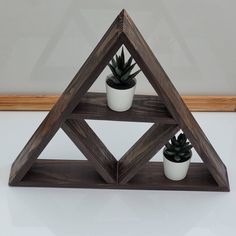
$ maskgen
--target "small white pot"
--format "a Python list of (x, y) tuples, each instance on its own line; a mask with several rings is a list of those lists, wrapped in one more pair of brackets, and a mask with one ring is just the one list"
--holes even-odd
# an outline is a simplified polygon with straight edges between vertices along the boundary
[(117, 89), (113, 88), (106, 83), (106, 87), (107, 103), (108, 107), (113, 110), (118, 112), (122, 112), (127, 110), (131, 108), (135, 91), (136, 86), (136, 82), (135, 80), (135, 85), (132, 87), (128, 89)]
[(168, 179), (176, 181), (184, 179), (186, 177), (190, 162), (191, 158), (188, 160), (184, 162), (178, 163), (170, 161), (164, 156), (163, 159), (164, 169), (164, 173), (165, 175)]

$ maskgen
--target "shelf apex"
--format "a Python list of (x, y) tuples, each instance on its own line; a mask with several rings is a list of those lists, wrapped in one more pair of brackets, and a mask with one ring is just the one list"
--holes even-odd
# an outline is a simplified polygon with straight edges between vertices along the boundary
[[(145, 156), (141, 155), (145, 148), (149, 160), (155, 152), (156, 145), (160, 148), (170, 136), (174, 134), (178, 129), (182, 129), (203, 161), (206, 168), (216, 185), (214, 190), (223, 191), (229, 191), (229, 184), (226, 166), (224, 164), (187, 107), (181, 97), (133, 21), (124, 8), (116, 18), (61, 96), (57, 102), (13, 163), (9, 180), (9, 185), (20, 186), (26, 176), (31, 181), (29, 186), (35, 186), (46, 179), (41, 178), (37, 167), (33, 179), (29, 178), (30, 170), (33, 169), (38, 157), (60, 128), (64, 128), (67, 134), (78, 147), (83, 150), (94, 169), (97, 171), (99, 182), (103, 179), (104, 183), (108, 188), (111, 184), (119, 189), (119, 174), (123, 174), (122, 184), (127, 184), (126, 181), (131, 181), (135, 178), (134, 173), (138, 175), (141, 168), (145, 168), (146, 161)], [(150, 107), (144, 112), (140, 107), (136, 107), (129, 113), (119, 117), (123, 119), (137, 120), (136, 116), (143, 120), (143, 114), (151, 117), (154, 113), (158, 120), (154, 120), (155, 125), (140, 140), (135, 146), (135, 152), (131, 149), (123, 159), (123, 164), (119, 169), (119, 164), (94, 133), (87, 125), (82, 116), (75, 120), (71, 118), (76, 115), (75, 109), (80, 103), (85, 94), (107, 65), (114, 55), (123, 44), (132, 56), (158, 95), (164, 107), (160, 106), (155, 107), (161, 110), (155, 113)], [(60, 186), (61, 182), (66, 183), (64, 178), (70, 171), (71, 165), (65, 171), (62, 167), (63, 162), (57, 162), (59, 173), (56, 173), (56, 180), (52, 183), (56, 186)], [(189, 186), (184, 186), (174, 185), (161, 189), (192, 190), (196, 190), (196, 186), (189, 179)], [(98, 111), (105, 119), (108, 115), (114, 119), (114, 114), (106, 110), (103, 103)], [(197, 189), (201, 191), (201, 185), (202, 177), (193, 172), (189, 175), (197, 179)], [(207, 176), (206, 186), (203, 187), (202, 190), (212, 190), (212, 181)], [(50, 165), (51, 169), (51, 162), (39, 162), (40, 166), (39, 170)], [(148, 171), (152, 171), (159, 170), (160, 165), (153, 170), (151, 165)], [(146, 189), (150, 187), (148, 181), (142, 188)], [(85, 175), (86, 176), (91, 174), (89, 166)], [(162, 113), (163, 124), (159, 124), (161, 114)], [(67, 186), (74, 186), (73, 183), (68, 183)], [(147, 180), (155, 175), (147, 176)], [(131, 160), (132, 166), (128, 165)], [(80, 177), (78, 176), (75, 171), (75, 177)], [(156, 142), (151, 146), (152, 141)], [(91, 115), (96, 116), (95, 112)], [(60, 180), (60, 183), (54, 183)], [(161, 137), (160, 140), (155, 138)]]

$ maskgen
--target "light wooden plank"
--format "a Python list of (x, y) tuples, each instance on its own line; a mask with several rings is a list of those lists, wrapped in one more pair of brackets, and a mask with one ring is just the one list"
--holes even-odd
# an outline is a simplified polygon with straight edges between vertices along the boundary
[[(60, 97), (57, 95), (0, 95), (0, 110), (3, 111), (49, 111)], [(190, 110), (194, 112), (236, 112), (236, 96), (193, 96), (190, 95), (186, 96), (182, 96), (182, 98)]]
[(195, 111), (218, 112), (236, 112), (236, 96), (182, 96), (183, 99), (185, 103), (191, 111)]

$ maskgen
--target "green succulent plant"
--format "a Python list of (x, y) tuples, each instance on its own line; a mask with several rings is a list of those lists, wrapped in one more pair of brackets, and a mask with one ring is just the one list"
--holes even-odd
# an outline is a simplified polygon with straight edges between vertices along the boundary
[(137, 63), (133, 63), (132, 65), (133, 57), (132, 59), (131, 55), (127, 62), (125, 59), (124, 50), (122, 46), (121, 55), (115, 55), (115, 56), (108, 65), (113, 75), (114, 76), (109, 77), (107, 81), (108, 85), (110, 85), (112, 87), (119, 89), (127, 89), (133, 87), (135, 84), (135, 79), (134, 81), (135, 76), (142, 70), (135, 71), (132, 75), (131, 72)]
[(192, 150), (191, 152), (192, 145), (188, 142), (186, 137), (184, 133), (181, 133), (176, 139), (175, 135), (165, 146), (163, 153), (165, 157), (169, 160), (173, 162), (182, 162), (186, 161), (190, 159), (192, 155)]

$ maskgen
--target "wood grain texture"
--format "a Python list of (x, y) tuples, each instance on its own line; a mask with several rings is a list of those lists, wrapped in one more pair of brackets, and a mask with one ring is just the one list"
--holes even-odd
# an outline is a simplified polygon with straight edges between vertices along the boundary
[(44, 95), (40, 96), (36, 95), (0, 95), (0, 110), (3, 111), (50, 111), (60, 97), (57, 95)]
[(140, 68), (164, 103), (171, 114), (175, 119), (194, 147), (197, 152), (208, 168), (210, 172), (220, 186), (229, 186), (229, 185), (226, 167), (211, 144), (183, 101), (181, 97), (164, 70), (147, 44), (132, 20), (126, 12), (123, 23), (123, 33), (122, 37), (124, 44), (136, 61)]
[[(12, 166), (8, 185), (19, 186), (42, 186), (87, 187), (91, 186), (104, 188), (157, 189), (188, 190), (196, 190), (229, 191), (229, 185), (227, 171), (225, 166), (190, 112), (165, 72), (144, 40), (142, 36), (124, 9), (118, 16), (77, 74), (17, 158)], [(142, 137), (121, 160), (121, 167), (117, 169), (117, 162), (95, 134), (82, 119), (86, 117), (102, 119), (108, 118), (117, 120), (126, 119), (135, 120), (136, 116), (143, 117), (144, 115), (153, 117), (153, 112), (164, 121), (173, 119), (185, 133), (205, 164), (191, 164), (188, 176), (185, 180), (177, 182), (166, 180), (162, 172), (162, 163), (146, 163), (151, 157), (177, 130), (177, 124), (160, 124), (156, 129), (156, 123), (153, 129)], [(82, 98), (115, 53), (122, 44), (126, 46), (159, 96), (158, 101), (154, 101), (156, 109), (153, 108), (152, 97), (149, 102), (146, 96), (137, 97), (134, 109), (124, 116), (116, 114), (119, 118), (115, 118), (115, 114), (106, 109), (104, 95), (99, 100), (96, 94)], [(62, 127), (75, 144), (81, 149), (90, 162), (78, 161), (60, 161), (36, 160), (40, 154), (60, 127)], [(90, 170), (93, 164), (94, 171)], [(119, 173), (121, 178), (118, 184)], [(97, 107), (96, 112), (91, 112)], [(162, 107), (164, 102), (166, 109)]]
[[(40, 96), (36, 95), (0, 95), (0, 111), (50, 111), (59, 98), (59, 96), (55, 95), (44, 95)], [(236, 96), (194, 96), (188, 95), (190, 96), (182, 96), (182, 98), (185, 103), (190, 111), (195, 112), (236, 112)]]
[(72, 113), (69, 118), (72, 119), (81, 119), (106, 120), (125, 121), (140, 122), (144, 122), (172, 124), (176, 124), (176, 121), (172, 117), (161, 100), (157, 96), (135, 95), (132, 107), (128, 111), (122, 112), (115, 112), (108, 108), (106, 98), (106, 94), (102, 93), (87, 93), (81, 100), (79, 104)]
[[(15, 186), (40, 187), (49, 187), (92, 188), (115, 189), (130, 189), (153, 190), (180, 190), (203, 191), (229, 191), (229, 189), (223, 187), (219, 187), (205, 166), (200, 163), (191, 163), (187, 176), (184, 180), (178, 181), (173, 181), (169, 180), (164, 176), (163, 169), (163, 163), (159, 162), (150, 162), (146, 165), (141, 170), (132, 180), (125, 184), (107, 184), (88, 161), (78, 160), (46, 160), (38, 159), (34, 164), (30, 170), (20, 182)], [(14, 182), (10, 185), (14, 186)]]
[(187, 106), (191, 111), (213, 112), (236, 112), (236, 96), (182, 96), (182, 98)]
[(124, 184), (134, 177), (159, 150), (177, 133), (179, 129), (177, 125), (158, 124), (154, 124), (151, 128), (147, 130), (143, 136), (125, 153), (118, 163), (118, 173), (119, 183)]
[(74, 109), (78, 104), (80, 99), (87, 91), (106, 66), (121, 45), (120, 34), (122, 26), (121, 26), (124, 16), (124, 12), (122, 12), (117, 17), (90, 55), (61, 96), (57, 102), (23, 149), (12, 165), (9, 183), (15, 182), (19, 182), (27, 172), (43, 150), (58, 130), (67, 117)]
[(117, 161), (111, 153), (102, 142), (89, 126), (84, 120), (68, 120), (61, 126), (64, 131), (85, 156), (92, 163), (94, 167), (107, 183), (115, 183), (117, 180)]

